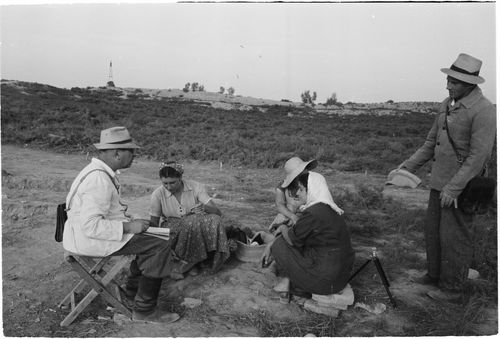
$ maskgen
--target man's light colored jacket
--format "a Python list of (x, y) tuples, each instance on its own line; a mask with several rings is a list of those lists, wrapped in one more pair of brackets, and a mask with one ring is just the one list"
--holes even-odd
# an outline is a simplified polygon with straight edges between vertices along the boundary
[[(95, 256), (107, 256), (120, 249), (132, 238), (133, 234), (123, 234), (123, 221), (128, 221), (125, 212), (126, 207), (120, 203), (119, 184), (114, 171), (101, 160), (93, 158), (90, 164), (85, 167), (78, 175), (73, 183), (66, 199), (66, 203), (69, 208), (68, 215), (63, 235), (63, 246), (65, 250), (82, 255)], [(107, 172), (95, 171), (89, 174), (79, 186), (70, 204), (69, 199), (83, 176), (90, 171), (95, 169), (100, 169)]]
[[(490, 101), (483, 96), (478, 86), (468, 95), (451, 106), (451, 98), (445, 99), (441, 105), (437, 116), (424, 144), (402, 165), (410, 171), (414, 172), (428, 161), (432, 159), (432, 167), (430, 183), (431, 188), (447, 193), (451, 198), (457, 198), (465, 187), (469, 180), (480, 174), (486, 162), (490, 158), (496, 135), (496, 113), (495, 108)], [(447, 109), (449, 109), (448, 124), (451, 136), (460, 154), (466, 159), (462, 166), (458, 164), (456, 155), (449, 141), (444, 123)]]

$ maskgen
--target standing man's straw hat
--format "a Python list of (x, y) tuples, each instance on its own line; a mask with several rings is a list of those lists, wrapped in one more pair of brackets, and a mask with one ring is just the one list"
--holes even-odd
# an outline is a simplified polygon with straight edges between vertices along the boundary
[(141, 147), (134, 143), (128, 131), (125, 127), (119, 126), (106, 129), (101, 131), (100, 138), (100, 143), (94, 144), (95, 147), (100, 150), (111, 149), (136, 149)]
[(450, 68), (442, 68), (441, 71), (446, 74), (458, 80), (471, 84), (479, 84), (485, 81), (479, 74), (482, 65), (482, 61), (464, 53), (460, 53), (456, 61), (452, 64)]
[(306, 169), (309, 170), (313, 169), (317, 166), (318, 162), (314, 159), (304, 163), (304, 161), (298, 157), (294, 157), (285, 162), (284, 168), (286, 176), (281, 186), (282, 188), (286, 188), (296, 177)]

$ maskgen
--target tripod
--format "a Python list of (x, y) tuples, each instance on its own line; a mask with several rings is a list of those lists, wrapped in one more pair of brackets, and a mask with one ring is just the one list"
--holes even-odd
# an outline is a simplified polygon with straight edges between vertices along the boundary
[(349, 282), (364, 268), (371, 262), (373, 262), (374, 263), (385, 289), (390, 300), (394, 308), (398, 307), (397, 306), (395, 301), (389, 289), (390, 285), (388, 281), (379, 259), (377, 256), (377, 252), (375, 247), (374, 249), (373, 247), (371, 256), (368, 259), (349, 279), (348, 282)]

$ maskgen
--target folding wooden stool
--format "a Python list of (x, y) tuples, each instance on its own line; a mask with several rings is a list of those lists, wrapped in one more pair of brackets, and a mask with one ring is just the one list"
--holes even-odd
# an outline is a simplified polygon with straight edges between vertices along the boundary
[[(61, 307), (70, 305), (71, 311), (60, 324), (60, 326), (69, 326), (83, 310), (99, 295), (100, 295), (118, 311), (128, 317), (132, 319), (132, 312), (122, 301), (120, 294), (120, 286), (114, 279), (119, 272), (130, 263), (131, 256), (119, 256), (97, 257), (84, 256), (66, 252), (65, 257), (66, 261), (69, 262), (73, 269), (82, 278), (79, 282), (63, 300), (59, 303), (58, 307)], [(76, 294), (83, 290), (86, 286), (90, 286), (91, 290), (76, 304)]]

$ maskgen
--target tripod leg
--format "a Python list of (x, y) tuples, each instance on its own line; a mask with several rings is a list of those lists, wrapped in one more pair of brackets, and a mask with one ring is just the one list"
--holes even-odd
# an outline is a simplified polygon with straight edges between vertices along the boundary
[(367, 260), (354, 274), (352, 274), (348, 281), (349, 282), (365, 267), (373, 260), (371, 258)]
[(378, 272), (383, 284), (389, 298), (395, 309), (397, 307), (396, 303), (389, 289), (390, 284), (389, 283), (386, 276), (381, 264), (378, 258), (374, 256), (373, 260)]

